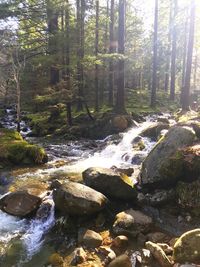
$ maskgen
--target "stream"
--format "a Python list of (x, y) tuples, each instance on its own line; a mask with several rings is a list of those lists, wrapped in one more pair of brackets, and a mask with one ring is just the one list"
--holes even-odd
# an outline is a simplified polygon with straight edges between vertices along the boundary
[[(89, 140), (71, 141), (65, 142), (58, 141), (48, 142), (42, 138), (26, 138), (30, 142), (38, 143), (44, 146), (50, 159), (49, 163), (39, 168), (22, 168), (16, 169), (10, 173), (4, 173), (0, 176), (8, 176), (12, 177), (14, 184), (26, 186), (33, 181), (36, 183), (46, 182), (57, 177), (68, 177), (70, 180), (81, 181), (81, 173), (86, 169), (90, 167), (102, 167), (109, 168), (114, 166), (118, 168), (135, 168), (135, 174), (140, 167), (142, 161), (152, 149), (155, 143), (148, 138), (139, 137), (141, 132), (155, 122), (157, 118), (156, 116), (146, 117), (146, 121), (131, 128), (127, 132), (112, 136), (109, 136), (103, 140), (99, 140), (93, 141)], [(19, 219), (0, 211), (0, 255), (2, 255), (0, 259), (0, 266), (9, 267), (20, 267), (24, 266), (31, 267), (38, 267), (43, 266), (54, 249), (53, 241), (49, 240), (48, 234), (56, 222), (54, 214), (54, 205), (51, 192), (46, 198), (52, 203), (50, 212), (46, 218)], [(5, 127), (14, 128), (15, 124), (11, 123), (14, 119), (13, 114), (10, 110), (6, 110), (6, 117), (3, 124)], [(133, 150), (133, 144), (137, 139), (143, 141), (145, 145), (145, 149), (141, 151)], [(23, 121), (24, 131), (22, 133), (25, 139), (30, 130)], [(171, 117), (167, 113), (165, 117)], [(132, 179), (135, 179), (133, 174)]]

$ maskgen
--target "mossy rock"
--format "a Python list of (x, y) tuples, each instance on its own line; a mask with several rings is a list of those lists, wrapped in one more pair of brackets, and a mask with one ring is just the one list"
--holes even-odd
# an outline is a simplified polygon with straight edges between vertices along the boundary
[(191, 231), (190, 231), (183, 234), (176, 242), (174, 246), (174, 250), (173, 257), (175, 261), (175, 262), (182, 263), (188, 262), (193, 263), (199, 263), (200, 261), (200, 229), (196, 229)]
[(12, 130), (4, 129), (0, 129), (0, 149), (1, 153), (0, 155), (0, 159), (3, 165), (3, 166), (10, 165), (26, 165), (41, 164), (46, 163), (48, 159), (46, 153), (43, 148), (39, 147), (40, 146), (30, 144), (24, 140), (23, 139), (21, 135), (17, 132)]

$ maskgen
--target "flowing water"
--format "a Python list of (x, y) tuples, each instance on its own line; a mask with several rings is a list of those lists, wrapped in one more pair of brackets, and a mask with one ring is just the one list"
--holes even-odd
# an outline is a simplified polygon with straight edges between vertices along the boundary
[[(128, 130), (127, 132), (122, 134), (116, 139), (110, 136), (103, 140), (92, 141), (86, 141), (86, 140), (64, 143), (44, 144), (49, 154), (50, 163), (39, 169), (25, 169), (19, 173), (15, 171), (15, 180), (25, 184), (32, 179), (37, 182), (48, 180), (51, 177), (70, 175), (79, 176), (86, 169), (90, 167), (104, 167), (109, 168), (113, 166), (121, 168), (136, 167), (140, 166), (141, 161), (135, 160), (139, 158), (141, 159), (145, 158), (154, 145), (155, 143), (147, 138), (141, 138), (145, 145), (145, 149), (142, 151), (134, 150), (133, 147), (134, 139), (138, 137), (142, 131), (153, 123), (155, 119), (149, 118), (145, 122)], [(35, 263), (42, 253), (45, 252), (46, 247), (45, 238), (49, 231), (55, 223), (54, 210), (54, 204), (52, 198), (52, 194), (46, 197), (51, 204), (51, 208), (47, 217), (43, 218), (21, 219), (11, 216), (1, 211), (0, 212), (0, 253), (2, 256), (3, 266), (0, 260), (0, 266), (10, 267), (15, 266), (19, 267), (24, 266), (36, 267), (44, 266), (37, 263)], [(55, 163), (62, 161), (64, 162), (60, 166)], [(14, 243), (15, 249), (11, 250)], [(48, 252), (52, 249), (47, 248)], [(8, 120), (12, 120), (10, 116)], [(43, 254), (42, 258), (46, 258)], [(17, 252), (15, 251), (17, 246)]]

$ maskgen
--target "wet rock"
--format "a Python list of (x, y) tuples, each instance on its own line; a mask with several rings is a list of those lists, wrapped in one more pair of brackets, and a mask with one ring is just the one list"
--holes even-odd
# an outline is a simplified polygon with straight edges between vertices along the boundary
[(102, 210), (106, 205), (108, 201), (106, 197), (102, 194), (96, 191), (89, 187), (78, 183), (72, 182), (68, 182), (58, 185), (58, 181), (57, 183), (57, 187), (53, 192), (53, 197), (55, 204), (56, 209), (60, 210), (61, 211), (65, 214), (78, 215), (87, 215), (95, 213)]
[(200, 261), (200, 229), (196, 229), (191, 231), (190, 231), (183, 234), (176, 242), (174, 246), (174, 251), (173, 255), (175, 262), (181, 263), (190, 262), (195, 263)]
[(126, 200), (131, 199), (136, 199), (137, 195), (136, 191), (133, 187), (133, 183), (131, 179), (127, 176), (113, 170), (104, 168), (89, 168), (82, 173), (83, 179), (86, 185), (108, 196), (112, 197)]
[(47, 196), (47, 198), (46, 196), (43, 200), (42, 198), (42, 202), (36, 213), (36, 218), (42, 220), (46, 220), (48, 217), (54, 204), (53, 200)]
[(132, 267), (132, 265), (131, 261), (127, 255), (123, 254), (124, 255), (119, 256), (111, 262), (108, 266), (109, 267), (123, 267), (121, 266), (126, 267)]
[(87, 254), (86, 253), (82, 247), (79, 247), (78, 249), (77, 247), (73, 253), (72, 262), (71, 260), (71, 265), (76, 265), (81, 264), (85, 262), (87, 258)]
[(125, 168), (127, 169), (123, 168), (118, 168), (115, 166), (113, 166), (110, 168), (116, 172), (120, 172), (118, 173), (124, 174), (128, 176), (131, 176), (134, 172), (134, 168)]
[(156, 260), (157, 260), (161, 267), (172, 267), (173, 265), (173, 264), (162, 249), (156, 244), (152, 242), (148, 241), (150, 242), (146, 242), (146, 247), (152, 254)]
[(89, 248), (95, 248), (101, 246), (103, 240), (100, 234), (96, 233), (95, 231), (91, 230), (88, 229), (88, 230), (79, 231), (78, 241), (82, 244)]
[(156, 123), (150, 126), (141, 133), (141, 136), (148, 137), (154, 140), (157, 140), (162, 130), (167, 129), (169, 129), (169, 124), (163, 123), (157, 122), (159, 123)]
[(154, 243), (156, 243), (163, 242), (166, 238), (167, 237), (166, 234), (165, 234), (161, 232), (152, 232), (154, 233), (149, 233), (147, 236), (148, 241), (150, 241)]
[(141, 267), (142, 261), (142, 257), (140, 252), (139, 251), (135, 251), (131, 256), (131, 262), (133, 267)]
[(194, 132), (191, 128), (185, 127), (176, 126), (171, 128), (164, 138), (157, 143), (157, 144), (149, 154), (142, 164), (141, 177), (141, 183), (143, 187), (152, 188), (163, 188), (170, 185), (174, 185), (180, 177), (182, 173), (183, 168), (177, 150), (184, 147), (184, 146), (191, 145), (195, 139), (196, 136)]
[(7, 195), (0, 199), (0, 208), (7, 213), (15, 216), (24, 217), (28, 216), (34, 213), (39, 207), (41, 203), (41, 198), (38, 197), (30, 194), (25, 191), (17, 191), (19, 192), (15, 192), (7, 194)]
[(136, 153), (133, 157), (131, 161), (131, 163), (135, 165), (139, 165), (143, 162), (146, 157), (147, 156), (143, 153)]
[(141, 194), (143, 193), (138, 194), (138, 201), (142, 204), (147, 204), (153, 206), (158, 206), (160, 207), (162, 205), (168, 204), (173, 201), (174, 202), (176, 198), (176, 191), (173, 189), (169, 189), (171, 190), (155, 190), (155, 192), (153, 193)]
[(138, 211), (131, 209), (126, 211), (118, 213), (116, 216), (115, 221), (113, 225), (113, 232), (116, 234), (122, 235), (126, 235), (134, 237), (139, 233), (144, 233), (148, 232), (152, 224), (152, 219), (148, 216), (139, 211)]
[(123, 235), (119, 235), (121, 236), (117, 236), (113, 241), (113, 246), (117, 248), (127, 248), (129, 243), (128, 237), (127, 237)]

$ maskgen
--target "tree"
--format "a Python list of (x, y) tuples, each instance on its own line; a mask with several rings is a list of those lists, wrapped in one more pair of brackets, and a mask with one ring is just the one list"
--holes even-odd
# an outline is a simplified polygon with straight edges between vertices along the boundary
[(187, 57), (186, 72), (185, 77), (185, 81), (183, 90), (182, 107), (183, 110), (186, 111), (190, 109), (190, 84), (191, 76), (192, 60), (193, 56), (194, 40), (195, 19), (195, 0), (191, 0), (190, 7), (190, 18), (189, 37), (188, 44)]
[(158, 0), (155, 0), (155, 6), (154, 23), (154, 34), (153, 51), (153, 71), (152, 84), (151, 101), (151, 106), (154, 107), (156, 106), (156, 97), (157, 79), (157, 60), (158, 54), (157, 56), (158, 47), (158, 43), (157, 45), (158, 39), (158, 5)]
[(125, 49), (125, 0), (119, 0), (119, 19), (118, 38), (118, 52), (120, 56), (119, 60), (118, 61), (118, 79), (117, 88), (116, 105), (116, 109), (117, 113), (125, 113), (125, 75), (124, 71), (125, 63), (124, 57)]
[[(109, 53), (112, 54), (115, 52), (115, 48), (114, 33), (114, 4), (115, 4), (114, 0), (111, 0), (110, 15), (110, 38)], [(114, 92), (114, 66), (113, 59), (110, 59), (109, 64), (109, 101), (108, 101), (110, 106), (113, 106)]]
[[(95, 39), (95, 54), (96, 58), (97, 58), (99, 50), (99, 0), (96, 0), (96, 16)], [(99, 109), (99, 77), (98, 79), (99, 73), (99, 66), (96, 62), (95, 67), (95, 109), (98, 113)]]
[(177, 33), (176, 26), (177, 8), (177, 0), (174, 0), (173, 3), (174, 3), (173, 14), (173, 22), (172, 39), (172, 45), (171, 62), (171, 77), (170, 94), (170, 100), (173, 100), (173, 102), (175, 98), (175, 94), (176, 76), (176, 59), (177, 47), (176, 42), (177, 44)]

